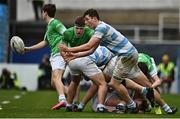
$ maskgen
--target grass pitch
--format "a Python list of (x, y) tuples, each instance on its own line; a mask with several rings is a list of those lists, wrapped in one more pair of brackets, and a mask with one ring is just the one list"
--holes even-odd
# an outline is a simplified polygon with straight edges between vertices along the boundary
[[(91, 107), (89, 102), (88, 104), (83, 112), (66, 112), (64, 108), (63, 108), (59, 110), (50, 110), (52, 106), (56, 104), (57, 102), (57, 95), (55, 91), (44, 91), (28, 92), (24, 92), (16, 90), (2, 90), (1, 88), (0, 93), (0, 118), (176, 118), (180, 117), (180, 111), (179, 111), (174, 115), (169, 115), (165, 114), (159, 115), (147, 113), (145, 114), (124, 114), (104, 113), (96, 113), (92, 112)], [(180, 95), (176, 95), (171, 94), (167, 95), (162, 96), (170, 105), (177, 106), (179, 110), (180, 108)], [(81, 97), (85, 93), (84, 91), (82, 94), (81, 92)]]

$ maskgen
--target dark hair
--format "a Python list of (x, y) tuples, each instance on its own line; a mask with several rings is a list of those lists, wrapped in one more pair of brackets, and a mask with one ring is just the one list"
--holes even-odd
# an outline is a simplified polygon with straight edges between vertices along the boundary
[(146, 64), (142, 62), (138, 62), (138, 66), (148, 79), (150, 76), (148, 70), (148, 68)]
[(89, 10), (85, 11), (83, 17), (86, 17), (84, 16), (89, 15), (91, 17), (96, 17), (99, 21), (99, 15), (97, 11), (98, 10), (92, 9), (87, 9)]
[(75, 25), (79, 27), (84, 27), (85, 26), (84, 17), (80, 16), (79, 16), (77, 17), (76, 17), (75, 21)]
[(55, 17), (56, 8), (55, 4), (47, 4), (43, 6), (42, 10), (45, 12), (47, 12), (48, 16), (53, 18), (54, 17)]

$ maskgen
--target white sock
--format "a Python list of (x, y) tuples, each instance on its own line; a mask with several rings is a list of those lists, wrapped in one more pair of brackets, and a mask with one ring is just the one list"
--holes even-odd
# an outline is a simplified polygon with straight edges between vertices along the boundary
[(162, 107), (162, 109), (166, 112), (172, 112), (171, 108), (166, 104), (165, 103)]
[(136, 103), (132, 100), (128, 105), (127, 103), (127, 107), (130, 108), (136, 108)]
[(141, 93), (144, 97), (147, 93), (147, 91), (146, 87), (143, 87), (141, 91)]
[(97, 104), (97, 108), (101, 107), (105, 108), (106, 107), (102, 104)]
[(69, 107), (73, 105), (69, 103), (68, 102), (66, 106)]
[(120, 103), (117, 105), (124, 106), (126, 105), (122, 103)]
[(85, 104), (81, 102), (80, 102), (78, 106), (78, 108), (83, 109), (85, 106)]
[(63, 100), (66, 101), (66, 98), (64, 94), (63, 95), (59, 95), (59, 102)]

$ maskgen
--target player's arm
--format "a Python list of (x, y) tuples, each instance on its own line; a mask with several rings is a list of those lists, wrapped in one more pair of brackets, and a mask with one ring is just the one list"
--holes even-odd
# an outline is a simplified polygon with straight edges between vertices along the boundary
[(62, 36), (63, 34), (66, 30), (66, 28), (63, 24), (59, 23), (56, 27), (56, 29)]
[(89, 50), (76, 53), (69, 52), (65, 52), (60, 50), (60, 52), (66, 62), (68, 62), (74, 59), (81, 57), (87, 56), (91, 54), (95, 51), (96, 47), (93, 47), (93, 48)]
[(159, 75), (154, 75), (152, 78), (153, 82), (154, 82), (151, 87), (154, 88), (155, 88), (161, 85), (161, 81), (159, 77), (157, 76)]
[(91, 37), (91, 38), (88, 43), (84, 44), (80, 46), (69, 48), (64, 45), (60, 45), (60, 49), (63, 51), (67, 52), (71, 52), (75, 53), (80, 52), (91, 50), (91, 53), (93, 53), (93, 51), (97, 48), (100, 43), (100, 39), (96, 37)]
[(97, 47), (94, 47), (89, 50), (81, 52), (75, 53), (74, 54), (75, 58), (83, 57), (86, 56), (90, 55), (95, 51)]
[(48, 45), (46, 44), (48, 44), (46, 40), (44, 40), (40, 42), (39, 43), (29, 47), (25, 47), (25, 52), (27, 52), (39, 49), (44, 47)]

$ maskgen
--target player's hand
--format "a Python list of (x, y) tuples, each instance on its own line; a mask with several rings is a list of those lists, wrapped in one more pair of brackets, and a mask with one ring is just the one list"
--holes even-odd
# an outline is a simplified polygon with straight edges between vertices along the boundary
[(66, 62), (68, 62), (76, 58), (77, 57), (73, 54), (75, 53), (68, 52), (64, 52), (60, 51), (61, 55)]
[(76, 59), (76, 55), (74, 53), (70, 52), (66, 53), (65, 61), (68, 62), (69, 62), (74, 59)]
[(24, 47), (24, 53), (27, 52), (31, 51), (29, 47)]
[(63, 44), (60, 44), (59, 47), (60, 51), (65, 52), (69, 52), (69, 50), (67, 46)]
[(63, 58), (65, 57), (66, 54), (67, 53), (60, 50), (60, 53)]

